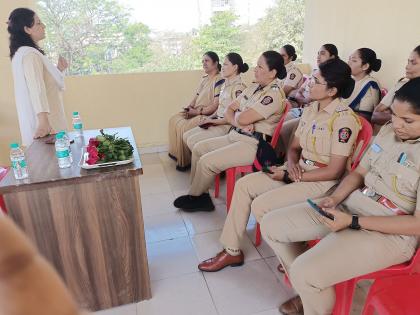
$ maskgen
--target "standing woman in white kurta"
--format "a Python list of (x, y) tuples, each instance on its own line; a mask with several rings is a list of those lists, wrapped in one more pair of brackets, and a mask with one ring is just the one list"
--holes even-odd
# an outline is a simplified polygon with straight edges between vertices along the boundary
[(10, 14), (8, 22), (8, 31), (10, 35), (10, 56), (12, 60), (12, 66), (15, 90), (15, 96), (19, 122), (22, 139), (22, 143), (27, 146), (31, 144), (34, 139), (43, 137), (66, 129), (66, 123), (61, 92), (64, 88), (64, 77), (63, 72), (68, 66), (67, 62), (64, 58), (60, 57), (57, 66), (53, 65), (45, 56), (38, 43), (45, 38), (45, 26), (40, 20), (34, 11), (26, 8), (17, 8)]

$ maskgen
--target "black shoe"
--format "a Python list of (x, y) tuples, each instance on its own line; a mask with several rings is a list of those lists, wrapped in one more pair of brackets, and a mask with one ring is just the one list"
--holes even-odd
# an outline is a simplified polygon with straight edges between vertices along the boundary
[(203, 193), (202, 195), (198, 196), (190, 196), (189, 200), (185, 200), (185, 202), (182, 207), (181, 207), (183, 211), (188, 212), (192, 212), (205, 211), (207, 212), (214, 211), (215, 207), (213, 203), (209, 194), (210, 193)]
[(179, 197), (174, 200), (173, 205), (177, 208), (183, 208), (185, 204), (186, 205), (191, 202), (190, 200), (195, 196), (187, 195), (183, 195)]
[(168, 154), (169, 158), (170, 158), (175, 161), (177, 161), (177, 158), (171, 154), (169, 152)]
[(177, 171), (184, 172), (188, 171), (191, 167), (191, 165), (183, 166), (178, 166), (177, 164), (176, 169)]

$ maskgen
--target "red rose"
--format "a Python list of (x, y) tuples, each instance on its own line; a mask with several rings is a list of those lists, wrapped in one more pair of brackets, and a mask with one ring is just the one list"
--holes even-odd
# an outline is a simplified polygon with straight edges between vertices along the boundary
[(97, 155), (96, 157), (94, 156), (89, 156), (89, 157), (86, 161), (87, 164), (92, 165), (97, 163), (98, 159)]
[(95, 139), (97, 138), (90, 138), (89, 141), (89, 146), (91, 146), (98, 147), (100, 142), (97, 140)]

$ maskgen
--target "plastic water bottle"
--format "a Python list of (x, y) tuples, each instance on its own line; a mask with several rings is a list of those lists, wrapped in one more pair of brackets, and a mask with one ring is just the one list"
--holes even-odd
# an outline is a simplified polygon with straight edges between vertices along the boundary
[(70, 162), (73, 163), (73, 158), (72, 154), (71, 147), (70, 139), (66, 132), (63, 129), (62, 131), (58, 132), (63, 134), (63, 138), (65, 141), (69, 151)]
[(12, 163), (12, 166), (15, 178), (18, 180), (20, 179), (24, 179), (28, 177), (28, 171), (24, 152), (19, 146), (17, 143), (12, 143), (10, 146), (11, 149), (10, 154), (10, 159)]
[(79, 114), (79, 112), (73, 112), (72, 120), (73, 128), (76, 134), (76, 137), (82, 137), (83, 135), (83, 124)]
[(56, 156), (58, 160), (58, 166), (61, 168), (66, 168), (71, 167), (70, 153), (66, 141), (63, 137), (64, 137), (63, 133), (58, 133), (56, 136), (55, 148), (56, 152)]

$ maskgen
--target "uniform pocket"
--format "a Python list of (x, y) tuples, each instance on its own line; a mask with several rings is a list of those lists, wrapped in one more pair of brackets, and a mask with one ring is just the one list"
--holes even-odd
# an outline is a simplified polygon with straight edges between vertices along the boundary
[(416, 195), (419, 179), (419, 172), (415, 169), (401, 164), (393, 161), (389, 165), (390, 170), (389, 173), (395, 177), (396, 188), (397, 188), (399, 192), (403, 194), (411, 197), (416, 199)]

